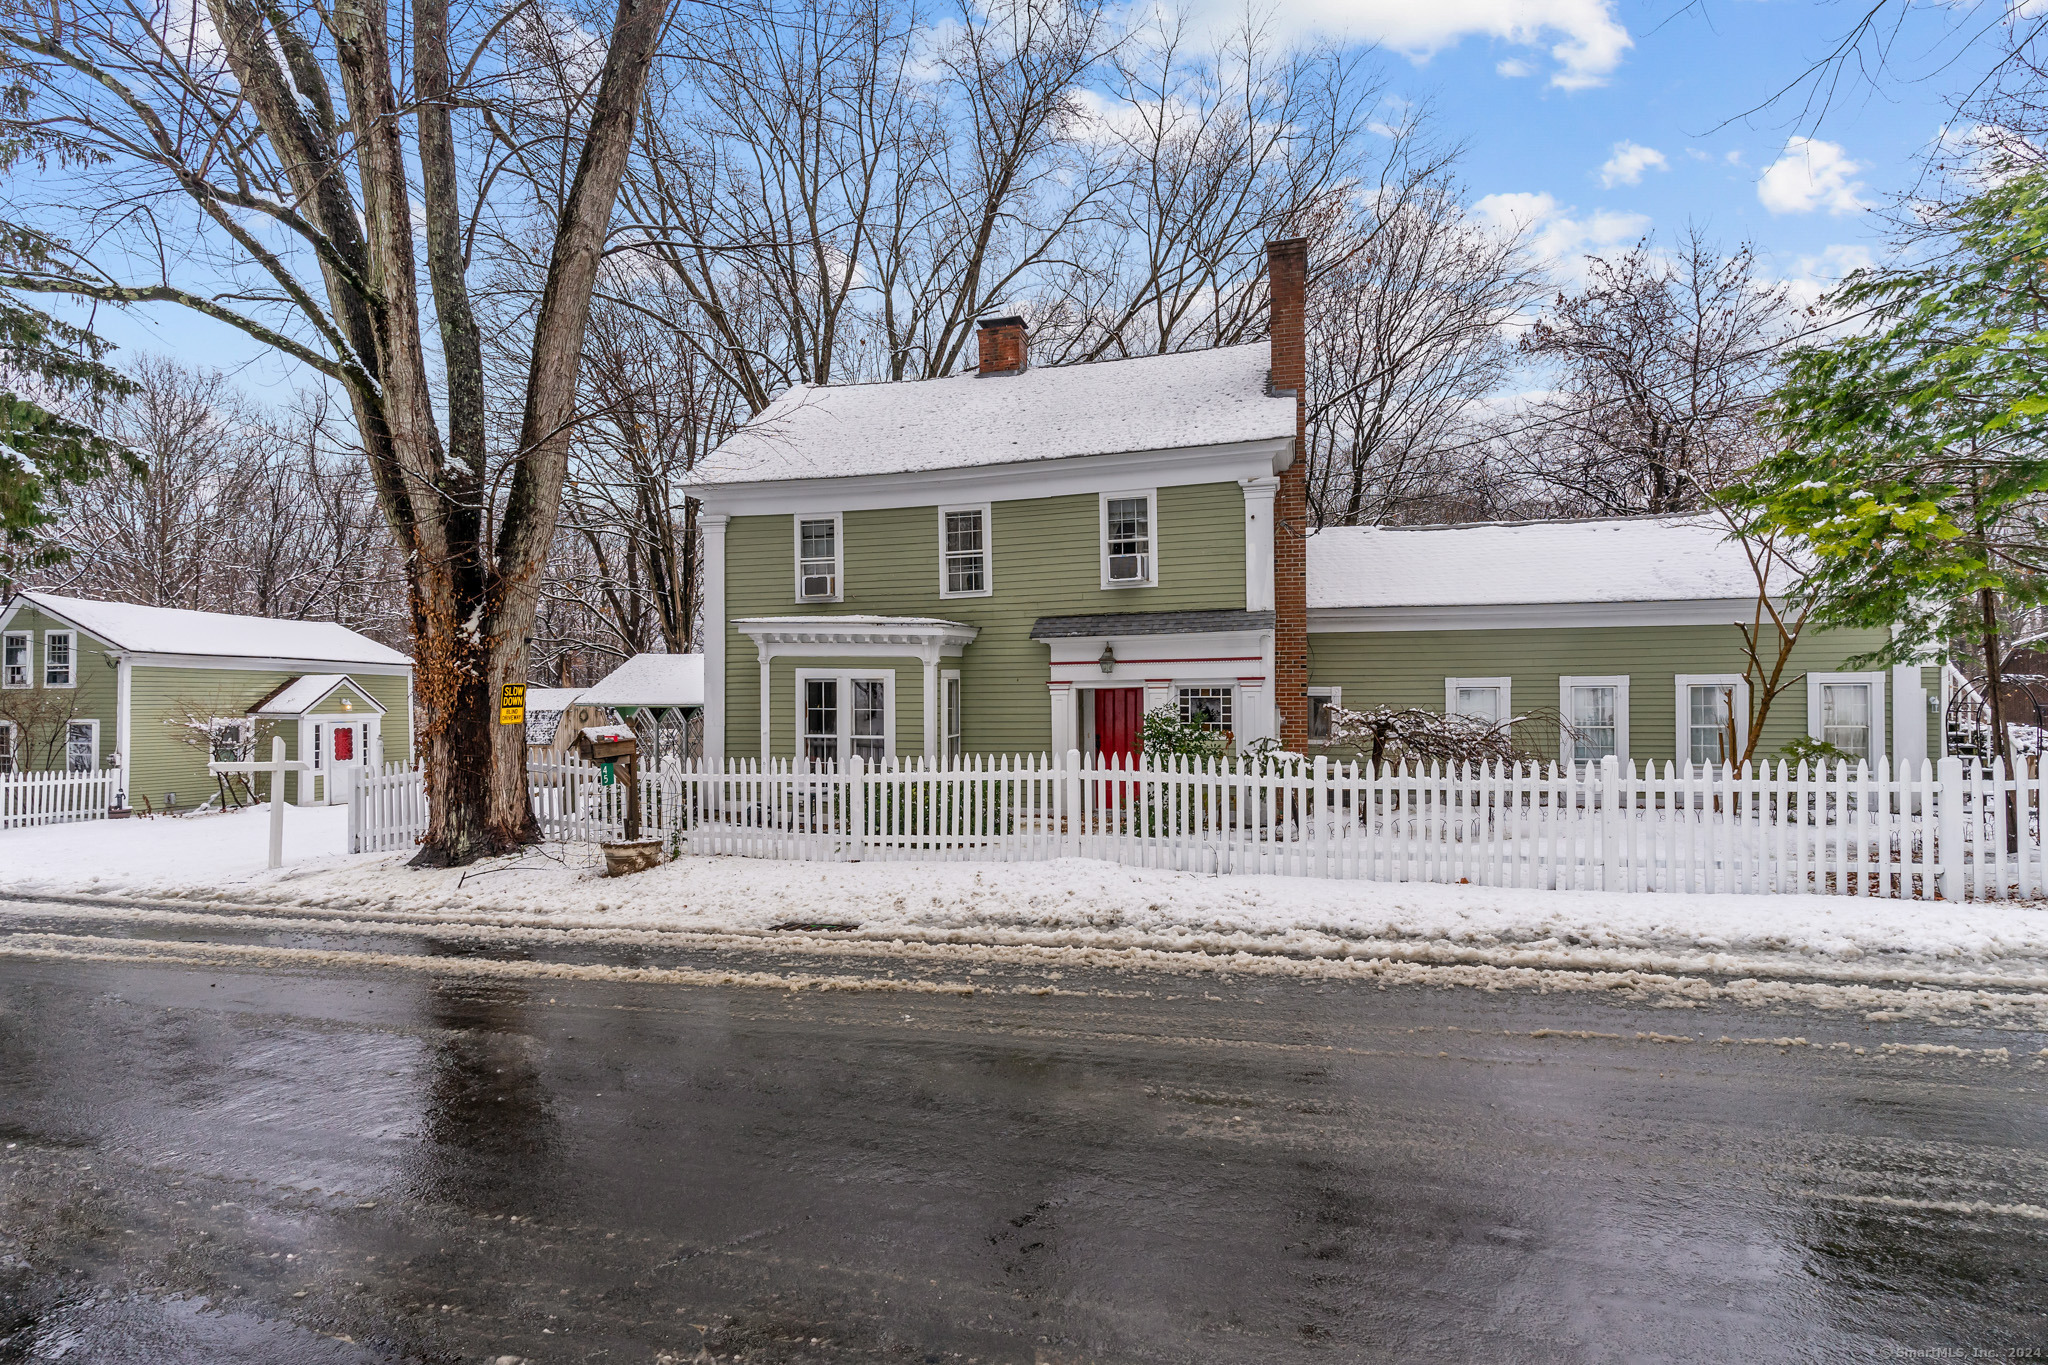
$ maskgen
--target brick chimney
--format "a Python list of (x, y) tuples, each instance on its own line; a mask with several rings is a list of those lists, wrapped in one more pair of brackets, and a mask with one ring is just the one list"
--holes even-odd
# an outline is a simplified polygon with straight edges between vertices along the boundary
[(1292, 464), (1280, 475), (1273, 521), (1276, 628), (1275, 696), (1284, 747), (1299, 752), (1308, 748), (1308, 647), (1306, 623), (1306, 560), (1305, 303), (1308, 243), (1300, 238), (1267, 243), (1271, 360), (1270, 385), (1277, 395), (1291, 390), (1295, 400), (1295, 455)]
[(1022, 316), (1001, 315), (981, 318), (978, 324), (979, 354), (979, 373), (983, 376), (1019, 373), (1027, 366), (1026, 327)]

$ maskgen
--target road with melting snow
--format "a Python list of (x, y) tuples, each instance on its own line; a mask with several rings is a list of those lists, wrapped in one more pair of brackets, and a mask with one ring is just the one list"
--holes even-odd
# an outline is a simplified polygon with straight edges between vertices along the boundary
[(2048, 1038), (2032, 1026), (1867, 1017), (1873, 1010), (1774, 1008), (1629, 990), (1477, 990), (1214, 969), (1072, 970), (1052, 954), (971, 959), (625, 944), (558, 953), (529, 940), (122, 921), (15, 903), (0, 930), (0, 1360), (126, 1362), (1176, 1361), (1869, 1359), (1937, 1349), (2010, 1355), (2048, 1340)]

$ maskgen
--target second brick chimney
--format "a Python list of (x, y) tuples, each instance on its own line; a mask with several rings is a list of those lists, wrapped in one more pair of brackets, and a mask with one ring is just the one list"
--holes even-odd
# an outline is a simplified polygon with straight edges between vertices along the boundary
[(1308, 261), (1306, 239), (1275, 240), (1267, 244), (1271, 359), (1270, 386), (1276, 393), (1291, 391), (1295, 400), (1295, 455), (1292, 464), (1280, 476), (1274, 512), (1275, 698), (1279, 713), (1282, 747), (1302, 753), (1308, 746), (1308, 648), (1306, 622), (1306, 582), (1305, 298)]
[(980, 319), (978, 325), (979, 355), (979, 373), (983, 376), (1019, 373), (1027, 366), (1026, 326), (1023, 317), (1014, 315), (995, 315)]

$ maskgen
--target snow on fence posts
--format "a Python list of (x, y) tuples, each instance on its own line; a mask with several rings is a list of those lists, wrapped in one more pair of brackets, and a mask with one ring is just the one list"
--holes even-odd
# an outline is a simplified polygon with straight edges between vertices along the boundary
[[(821, 769), (788, 760), (675, 763), (641, 775), (645, 831), (691, 853), (801, 860), (1037, 861), (1070, 855), (1172, 870), (1631, 892), (1748, 892), (1968, 899), (2043, 895), (2042, 784), (2038, 763), (2021, 775), (1945, 758), (1939, 767), (1720, 767), (1626, 763), (1458, 766), (1204, 757), (1098, 758), (1067, 754), (893, 759)], [(621, 837), (625, 789), (601, 784), (598, 766), (575, 758), (529, 764), (534, 811), (549, 839), (595, 840)], [(425, 831), (425, 803), (417, 769), (395, 766), (360, 776), (351, 801), (351, 847), (364, 852), (412, 846)]]
[(114, 797), (117, 772), (109, 769), (79, 772), (65, 771), (0, 773), (0, 829), (106, 819)]

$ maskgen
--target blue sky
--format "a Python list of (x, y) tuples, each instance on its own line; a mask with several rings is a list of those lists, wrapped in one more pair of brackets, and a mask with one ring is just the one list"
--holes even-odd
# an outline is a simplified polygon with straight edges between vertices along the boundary
[(1834, 47), (1865, 6), (1804, 0), (1713, 0), (1618, 4), (1595, 0), (1302, 0), (1281, 12), (1295, 30), (1379, 41), (1390, 54), (1391, 84), (1426, 99), (1443, 131), (1468, 145), (1464, 173), (1484, 209), (1534, 222), (1539, 246), (1562, 258), (1629, 241), (1647, 229), (1668, 237), (1695, 221), (1725, 245), (1754, 241), (1773, 273), (1813, 288), (1884, 251), (1885, 226), (1864, 208), (1913, 185), (1920, 155), (1944, 126), (1944, 95), (1984, 63), (1974, 52), (1942, 74), (1959, 32), (1981, 28), (1989, 10), (1937, 5), (1910, 10), (1894, 53), (1901, 70), (1879, 90), (1851, 81), (1817, 121), (1797, 97), (1744, 117)]
[[(1997, 12), (1930, 4), (1906, 11), (1899, 76), (1879, 91), (1851, 82), (1817, 123), (1796, 98), (1744, 117), (1831, 48), (1864, 6), (1815, 0), (1659, 0), (1631, 5), (1605, 0), (1286, 0), (1274, 15), (1283, 34), (1379, 43), (1393, 93), (1427, 101), (1440, 131), (1467, 144), (1463, 172), (1483, 213), (1532, 224), (1535, 244), (1569, 273), (1584, 253), (1624, 245), (1648, 230), (1667, 238), (1696, 221), (1723, 245), (1754, 241), (1770, 271), (1812, 295), (1842, 271), (1882, 254), (1885, 228), (1867, 208), (1914, 183), (1919, 155), (1944, 125), (1946, 93), (1983, 63), (1972, 53), (1947, 74), (1930, 74), (1955, 45), (1942, 39)], [(238, 334), (179, 309), (160, 308), (99, 314), (100, 328), (127, 351), (158, 350), (237, 370), (240, 382), (260, 397), (282, 401), (298, 376)], [(1219, 21), (1243, 13), (1243, 0), (1197, 0)]]

